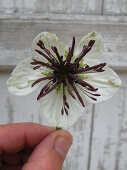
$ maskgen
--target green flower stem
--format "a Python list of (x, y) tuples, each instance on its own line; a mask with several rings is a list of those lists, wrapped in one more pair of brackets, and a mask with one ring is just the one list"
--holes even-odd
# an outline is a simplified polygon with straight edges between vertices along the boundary
[(60, 127), (56, 126), (56, 130), (62, 130), (62, 127)]

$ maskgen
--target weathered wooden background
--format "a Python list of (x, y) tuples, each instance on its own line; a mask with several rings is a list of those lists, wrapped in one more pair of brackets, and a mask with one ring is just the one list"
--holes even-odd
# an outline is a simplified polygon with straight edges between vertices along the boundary
[(31, 44), (33, 39), (39, 32), (46, 31), (54, 32), (60, 36), (61, 40), (68, 44), (70, 43), (73, 35), (75, 35), (77, 41), (85, 34), (93, 30), (99, 32), (103, 35), (105, 44), (104, 60), (113, 68), (117, 71), (122, 80), (122, 86), (118, 93), (112, 98), (106, 102), (95, 105), (90, 105), (85, 111), (82, 117), (74, 126), (69, 129), (72, 133), (74, 137), (74, 142), (66, 160), (64, 166), (63, 170), (127, 170), (127, 0), (50, 0), (0, 0), (0, 124), (27, 121), (31, 121), (44, 124), (43, 116), (39, 114), (34, 98), (36, 94), (32, 94), (25, 97), (16, 97), (9, 94), (6, 85), (6, 81), (15, 65), (21, 60), (30, 56), (31, 54)]

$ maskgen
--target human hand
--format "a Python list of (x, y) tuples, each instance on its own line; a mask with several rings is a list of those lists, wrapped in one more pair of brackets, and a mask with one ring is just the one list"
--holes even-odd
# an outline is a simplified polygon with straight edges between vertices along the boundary
[(72, 143), (72, 137), (69, 132), (68, 132), (64, 130), (60, 130), (56, 131), (55, 128), (53, 128), (37, 124), (31, 123), (18, 123), (14, 124), (0, 125), (0, 169), (3, 170), (57, 170), (61, 170), (62, 168), (63, 162), (70, 147)]

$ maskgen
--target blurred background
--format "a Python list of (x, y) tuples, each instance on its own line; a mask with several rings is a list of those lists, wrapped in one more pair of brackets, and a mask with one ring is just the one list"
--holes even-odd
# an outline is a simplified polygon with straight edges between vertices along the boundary
[(30, 56), (31, 56), (31, 46), (33, 38), (39, 33), (43, 31), (55, 32), (65, 44), (69, 45), (71, 42), (73, 34), (76, 38), (77, 43), (83, 36), (89, 32), (94, 31), (101, 33), (104, 39), (104, 55), (102, 59), (104, 61), (115, 70), (122, 80), (122, 86), (117, 94), (109, 100), (99, 104), (91, 105), (85, 109), (84, 114), (74, 126), (69, 128), (69, 130), (72, 134), (74, 138), (74, 142), (72, 147), (65, 162), (63, 170), (127, 170), (127, 0), (0, 0), (0, 124), (19, 122), (33, 122), (46, 124), (45, 120), (43, 120), (43, 116), (39, 113), (37, 104), (35, 100), (36, 94), (32, 94), (24, 97), (17, 97), (8, 93), (6, 83), (14, 67), (22, 60)]

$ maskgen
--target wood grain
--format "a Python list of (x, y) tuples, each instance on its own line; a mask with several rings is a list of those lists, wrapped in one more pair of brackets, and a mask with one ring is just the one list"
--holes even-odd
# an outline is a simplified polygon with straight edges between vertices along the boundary
[(91, 104), (87, 109), (86, 107), (82, 117), (79, 119), (75, 125), (69, 128), (69, 130), (73, 136), (73, 144), (71, 149), (67, 157), (63, 170), (79, 170), (77, 169), (84, 170), (88, 170), (89, 159), (90, 139), (91, 134), (92, 114), (93, 107)]
[(75, 13), (96, 14), (100, 14), (101, 12), (101, 10), (102, 0), (88, 0), (90, 1), (84, 0), (69, 0), (71, 1), (63, 0), (26, 0), (12, 0), (4, 1), (6, 0), (1, 0), (0, 3), (0, 12), (3, 13), (14, 13), (18, 12), (23, 13), (60, 13)]
[(127, 15), (127, 1), (125, 0), (104, 0), (103, 9), (103, 11), (104, 9), (103, 14), (111, 15), (112, 14), (113, 15), (117, 15), (115, 14), (120, 15)]
[(37, 22), (42, 21), (40, 22), (47, 21), (56, 21), (61, 23), (62, 22), (69, 23), (67, 22), (80, 23), (78, 24), (83, 23), (85, 24), (86, 22), (89, 23), (105, 23), (109, 24), (112, 23), (117, 24), (115, 23), (123, 24), (127, 22), (127, 17), (125, 16), (116, 16), (118, 17), (111, 15), (95, 15), (77, 14), (64, 14), (46, 13), (36, 13), (32, 14), (22, 13), (1, 13), (0, 16), (0, 20), (11, 20), (16, 21), (16, 20), (21, 22), (21, 20), (26, 21), (33, 21), (35, 20)]
[(118, 70), (118, 73), (122, 80), (122, 86), (119, 92), (111, 99), (100, 104), (92, 105), (85, 110), (83, 115), (75, 125), (69, 129), (73, 136), (73, 144), (70, 150), (64, 165), (63, 170), (127, 170), (127, 87), (127, 8), (127, 4), (126, 0), (69, 0), (71, 1), (63, 0), (0, 0), (0, 124), (19, 122), (34, 122), (49, 125), (45, 120), (43, 116), (39, 111), (37, 102), (34, 100), (37, 94), (35, 93), (22, 97), (17, 97), (8, 93), (7, 89), (6, 82), (9, 77), (13, 67), (18, 64), (22, 60), (30, 56), (31, 56), (31, 46), (33, 38), (39, 33), (43, 31), (55, 32), (68, 47), (71, 42), (72, 36), (76, 35), (76, 43), (87, 33), (91, 31), (96, 31), (102, 34), (104, 38), (104, 56), (102, 60), (108, 63), (112, 67)]
[(106, 169), (115, 170), (123, 170), (127, 169), (127, 113), (126, 115), (127, 109), (127, 76), (127, 72), (118, 73), (123, 81), (122, 86), (118, 93), (113, 97), (111, 99), (99, 104), (95, 105), (94, 120), (94, 125), (93, 123), (94, 128), (92, 137), (92, 141), (91, 156), (90, 170), (108, 170)]
[[(14, 96), (10, 94), (9, 93), (7, 89), (6, 82), (9, 77), (12, 70), (11, 69), (7, 70), (7, 69), (4, 70), (0, 69), (0, 124), (10, 123), (19, 122), (31, 122), (49, 125), (44, 118), (42, 113), (39, 112), (39, 107), (36, 100), (37, 92), (34, 93), (23, 97)], [(66, 160), (64, 164), (64, 166), (63, 170), (77, 170), (80, 166), (80, 170), (87, 170), (89, 154), (89, 148), (91, 129), (91, 123), (92, 109), (92, 105), (91, 105), (84, 111), (83, 115), (76, 124), (68, 129), (72, 134), (73, 136), (73, 144)]]
[(69, 22), (61, 21), (35, 20), (21, 20), (23, 19), (15, 20), (10, 19), (8, 20), (1, 20), (0, 27), (0, 65), (3, 66), (12, 66), (16, 65), (20, 61), (30, 56), (31, 56), (31, 46), (33, 38), (39, 33), (43, 31), (47, 31), (56, 33), (60, 38), (63, 41), (69, 46), (71, 42), (72, 36), (75, 35), (76, 37), (76, 42), (77, 42), (87, 33), (91, 31), (96, 31), (100, 33), (101, 33), (104, 38), (105, 49), (103, 61), (106, 61), (110, 66), (114, 67), (123, 68), (127, 69), (127, 59), (126, 55), (127, 47), (127, 23), (125, 22), (119, 24), (118, 22), (113, 22), (109, 24), (105, 22), (75, 22), (71, 21)]

